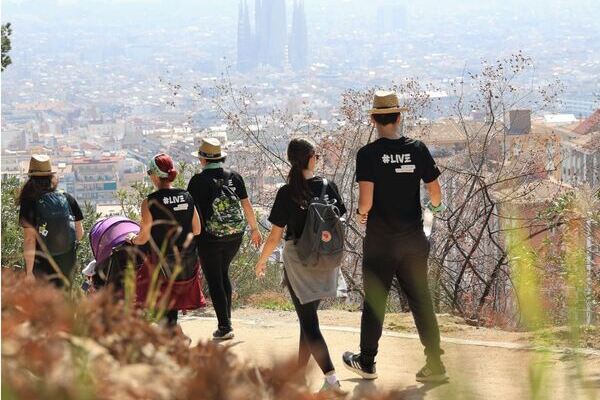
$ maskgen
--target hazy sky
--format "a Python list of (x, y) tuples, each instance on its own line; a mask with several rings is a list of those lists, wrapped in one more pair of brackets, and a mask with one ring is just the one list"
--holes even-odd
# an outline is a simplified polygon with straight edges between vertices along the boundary
[[(156, 23), (168, 25), (183, 21), (187, 22), (200, 18), (218, 17), (236, 18), (239, 0), (2, 0), (2, 20), (30, 18), (41, 23), (61, 20), (77, 17), (100, 24), (106, 23), (111, 24), (116, 22), (130, 24)], [(493, 13), (500, 10), (514, 10), (515, 15), (522, 14), (532, 15), (541, 23), (562, 14), (570, 19), (583, 18), (596, 21), (600, 26), (600, 7), (597, 0), (421, 0), (417, 2), (404, 0), (305, 0), (307, 11), (314, 21), (327, 21), (327, 17), (337, 18), (354, 14), (358, 17), (365, 17), (373, 12), (375, 5), (386, 2), (403, 3), (411, 13), (425, 19), (445, 16), (462, 15), (466, 17), (484, 13)], [(318, 14), (324, 11), (328, 13), (322, 17)], [(247, 1), (252, 6), (254, 0)]]
[[(309, 39), (313, 61), (319, 62), (318, 52), (327, 53), (332, 45), (346, 46), (349, 50), (383, 42), (377, 35), (377, 9), (379, 4), (401, 4), (406, 8), (407, 22), (404, 30), (414, 36), (444, 37), (444, 44), (431, 51), (450, 53), (467, 48), (470, 56), (492, 58), (506, 55), (498, 53), (533, 49), (541, 54), (547, 49), (552, 49), (552, 60), (563, 58), (569, 59), (569, 53), (586, 54), (581, 62), (595, 63), (600, 55), (600, 0), (314, 0), (305, 0)], [(177, 45), (186, 40), (198, 41), (197, 48), (215, 58), (226, 56), (230, 59), (235, 58), (237, 20), (239, 0), (2, 0), (2, 22), (13, 22), (13, 61), (19, 66), (19, 51), (29, 51), (28, 59), (23, 64), (35, 57), (49, 57), (62, 53), (78, 54), (96, 49), (133, 43), (173, 53), (173, 64), (181, 64), (187, 55), (184, 50), (177, 53)], [(392, 38), (398, 43), (403, 43), (403, 36)], [(290, 15), (292, 0), (287, 0)], [(555, 47), (559, 40), (564, 49)], [(253, 8), (254, 0), (248, 0), (248, 4)], [(291, 25), (291, 16), (286, 21)]]

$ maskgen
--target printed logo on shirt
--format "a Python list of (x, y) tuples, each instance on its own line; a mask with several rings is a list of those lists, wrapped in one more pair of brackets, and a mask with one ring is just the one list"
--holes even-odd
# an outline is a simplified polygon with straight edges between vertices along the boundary
[(399, 168), (395, 168), (395, 173), (414, 173), (416, 166), (413, 164), (407, 164), (412, 162), (411, 153), (406, 153), (404, 154), (384, 154), (382, 157), (382, 162), (387, 165), (390, 164), (403, 164)]
[(322, 238), (321, 238), (324, 243), (326, 243), (330, 242), (332, 238), (332, 234), (328, 231), (323, 231), (322, 234)]
[(226, 186), (228, 186), (234, 193), (237, 189), (234, 184), (232, 179), (229, 179)]
[(176, 196), (171, 196), (163, 197), (163, 204), (167, 205), (171, 204), (175, 204), (186, 203), (185, 197), (182, 195), (174, 195)]
[(174, 206), (173, 211), (184, 211), (188, 210), (189, 206), (189, 204), (187, 203), (180, 203), (182, 204), (178, 204), (175, 208)]
[(392, 155), (385, 154), (382, 156), (382, 160), (384, 164), (403, 164), (412, 162), (410, 153), (405, 153), (407, 154), (390, 154)]
[(409, 165), (402, 165), (400, 168), (396, 168), (395, 171), (397, 173), (413, 173), (416, 168), (417, 167), (413, 164)]

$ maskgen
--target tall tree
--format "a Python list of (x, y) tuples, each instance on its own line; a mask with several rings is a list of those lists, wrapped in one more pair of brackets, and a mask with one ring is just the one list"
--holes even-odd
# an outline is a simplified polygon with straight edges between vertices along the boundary
[(12, 33), (11, 23), (6, 23), (1, 26), (1, 71), (4, 71), (7, 66), (13, 63), (8, 53), (11, 49), (11, 42), (10, 37)]

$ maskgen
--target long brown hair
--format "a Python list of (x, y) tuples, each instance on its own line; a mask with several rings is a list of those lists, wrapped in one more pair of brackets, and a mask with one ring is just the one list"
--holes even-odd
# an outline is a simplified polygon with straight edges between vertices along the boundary
[(307, 169), (311, 157), (315, 155), (315, 145), (307, 139), (300, 138), (290, 140), (287, 150), (287, 156), (291, 166), (288, 176), (288, 183), (290, 187), (292, 200), (302, 206), (310, 199), (311, 193), (308, 182), (304, 176), (303, 170)]
[(56, 184), (52, 176), (43, 176), (41, 177), (30, 177), (26, 183), (25, 183), (20, 192), (17, 201), (18, 206), (24, 203), (22, 202), (30, 201), (37, 202), (41, 196), (47, 193), (52, 192), (56, 190)]

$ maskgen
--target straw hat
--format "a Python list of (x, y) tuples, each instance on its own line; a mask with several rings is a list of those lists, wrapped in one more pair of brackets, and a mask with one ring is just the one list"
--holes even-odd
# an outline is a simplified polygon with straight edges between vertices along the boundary
[(56, 174), (56, 170), (52, 166), (49, 156), (35, 154), (31, 157), (29, 165), (28, 176), (32, 177), (36, 177), (49, 176)]
[(373, 108), (369, 110), (369, 114), (385, 114), (398, 113), (408, 111), (408, 107), (400, 107), (398, 97), (396, 93), (392, 91), (376, 91), (374, 95), (373, 102)]
[(219, 140), (215, 138), (203, 138), (201, 145), (198, 151), (191, 154), (194, 156), (208, 160), (219, 160), (224, 158), (227, 156), (227, 152), (222, 151), (221, 144)]

